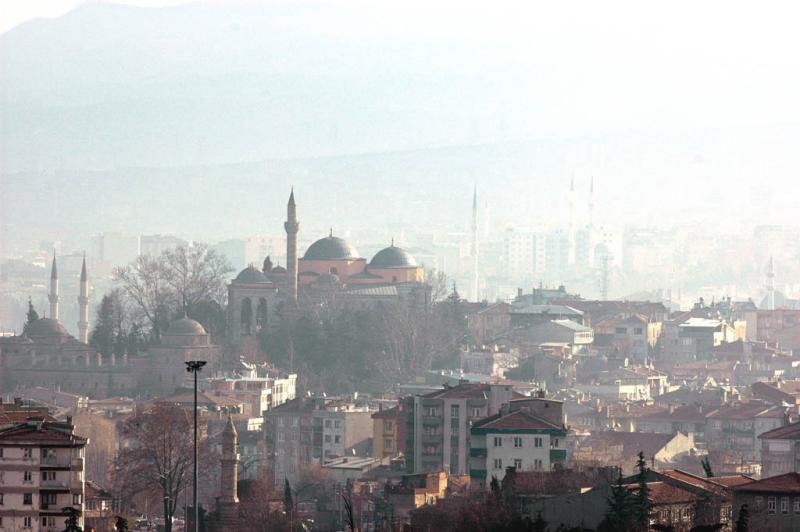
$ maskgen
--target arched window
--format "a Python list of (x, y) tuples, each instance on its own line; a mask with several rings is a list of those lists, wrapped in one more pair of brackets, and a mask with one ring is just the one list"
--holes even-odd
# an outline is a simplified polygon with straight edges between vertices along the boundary
[(240, 317), (241, 325), (241, 335), (250, 335), (252, 327), (252, 306), (250, 298), (245, 298), (242, 300)]
[(261, 330), (267, 326), (267, 302), (265, 298), (260, 298), (259, 300), (256, 317), (257, 330)]

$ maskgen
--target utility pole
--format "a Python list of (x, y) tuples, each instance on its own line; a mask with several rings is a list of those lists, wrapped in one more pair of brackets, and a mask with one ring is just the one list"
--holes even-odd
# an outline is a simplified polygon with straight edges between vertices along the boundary
[(194, 391), (193, 414), (194, 423), (193, 430), (194, 434), (193, 443), (193, 497), (194, 531), (199, 532), (199, 516), (197, 490), (198, 466), (198, 374), (207, 361), (195, 360), (185, 362), (187, 368), (187, 372), (193, 373), (194, 379)]

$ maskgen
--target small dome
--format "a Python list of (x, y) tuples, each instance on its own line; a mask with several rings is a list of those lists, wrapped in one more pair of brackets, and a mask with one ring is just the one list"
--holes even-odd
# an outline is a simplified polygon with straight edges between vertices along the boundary
[(200, 323), (187, 317), (186, 317), (173, 321), (170, 325), (165, 335), (171, 336), (180, 335), (203, 335), (208, 334)]
[(369, 264), (370, 268), (392, 268), (415, 267), (418, 265), (413, 256), (401, 248), (392, 245), (378, 252)]
[(274, 267), (273, 267), (270, 273), (286, 273), (287, 271), (284, 267), (280, 266), (276, 266)]
[(56, 320), (48, 318), (40, 318), (30, 324), (25, 331), (26, 335), (32, 338), (43, 337), (55, 337), (53, 336), (66, 337), (69, 335), (65, 328)]
[(252, 265), (250, 265), (238, 274), (234, 281), (235, 283), (248, 284), (268, 283), (269, 281), (263, 273)]
[(339, 237), (329, 236), (318, 240), (311, 245), (307, 250), (303, 258), (305, 260), (353, 260), (359, 258), (358, 252), (348, 243)]

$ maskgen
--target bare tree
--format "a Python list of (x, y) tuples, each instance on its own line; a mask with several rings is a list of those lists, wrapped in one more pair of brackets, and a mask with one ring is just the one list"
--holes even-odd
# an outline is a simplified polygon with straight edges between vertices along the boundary
[(128, 266), (115, 268), (113, 275), (115, 281), (119, 283), (122, 293), (132, 304), (136, 311), (149, 323), (151, 330), (151, 335), (156, 342), (160, 340), (161, 329), (169, 319), (169, 312), (174, 300), (173, 292), (165, 277), (165, 270), (162, 259), (146, 255), (141, 255)]
[(225, 276), (233, 270), (230, 264), (224, 256), (217, 253), (204, 244), (196, 244), (189, 248), (181, 246), (177, 247), (173, 250), (166, 250), (160, 258), (163, 270), (163, 278), (174, 293), (178, 304), (185, 313), (189, 314), (193, 306), (202, 301), (214, 301), (224, 305), (226, 295)]
[(191, 483), (193, 449), (192, 422), (187, 411), (178, 407), (157, 403), (151, 410), (133, 417), (124, 424), (122, 430), (126, 443), (118, 459), (118, 481), (121, 491), (127, 500), (138, 494), (154, 491), (159, 493), (163, 501), (163, 511), (166, 532), (172, 532), (172, 519), (175, 514), (180, 495)]

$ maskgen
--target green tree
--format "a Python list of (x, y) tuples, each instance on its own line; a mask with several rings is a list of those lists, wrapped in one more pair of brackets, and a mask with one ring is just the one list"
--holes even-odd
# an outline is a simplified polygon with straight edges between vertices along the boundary
[(533, 522), (533, 532), (546, 532), (548, 527), (548, 523), (544, 519), (541, 511), (538, 511), (535, 519)]
[(115, 516), (115, 532), (128, 532), (129, 529), (127, 520), (121, 516)]
[(740, 508), (738, 517), (735, 523), (735, 532), (748, 532), (749, 528), (749, 512), (747, 504), (743, 504)]
[(714, 475), (711, 466), (709, 458), (707, 456), (701, 459), (701, 464), (704, 470), (705, 474), (707, 478), (712, 478)]
[(598, 526), (598, 532), (633, 532), (637, 527), (636, 520), (637, 522), (637, 502), (627, 487), (623, 482), (622, 477), (620, 472), (617, 482), (611, 486), (611, 492), (607, 500), (608, 504), (608, 508), (604, 518)]
[(646, 529), (649, 525), (652, 509), (652, 502), (650, 499), (650, 491), (647, 482), (647, 474), (648, 470), (644, 456), (644, 454), (641, 450), (638, 455), (637, 466), (638, 471), (637, 478), (638, 489), (636, 495), (636, 522), (642, 529)]
[(90, 336), (89, 343), (100, 353), (105, 357), (109, 357), (114, 350), (116, 331), (116, 322), (114, 304), (114, 300), (110, 294), (105, 294), (102, 299), (96, 313), (95, 325)]
[(28, 305), (28, 310), (26, 314), (26, 321), (24, 325), (23, 332), (26, 332), (32, 323), (39, 319), (39, 316), (33, 305), (30, 297), (29, 296)]
[(81, 511), (73, 507), (66, 507), (61, 510), (68, 515), (65, 521), (65, 527), (64, 532), (83, 532), (83, 529), (79, 526), (79, 522)]

